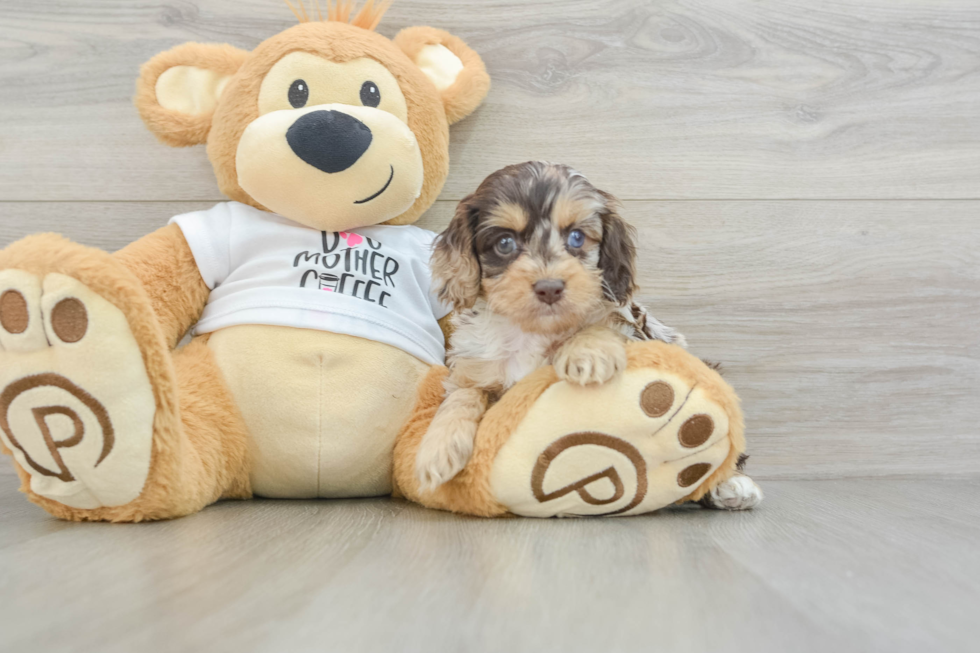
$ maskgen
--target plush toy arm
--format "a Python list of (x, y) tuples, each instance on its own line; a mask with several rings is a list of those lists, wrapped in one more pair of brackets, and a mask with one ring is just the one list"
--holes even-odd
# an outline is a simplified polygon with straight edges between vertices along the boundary
[(150, 299), (169, 346), (173, 348), (188, 330), (199, 318), (207, 302), (210, 291), (200, 274), (192, 253), (179, 227), (175, 224), (171, 224), (134, 242), (116, 253), (115, 258), (132, 272), (142, 283)]

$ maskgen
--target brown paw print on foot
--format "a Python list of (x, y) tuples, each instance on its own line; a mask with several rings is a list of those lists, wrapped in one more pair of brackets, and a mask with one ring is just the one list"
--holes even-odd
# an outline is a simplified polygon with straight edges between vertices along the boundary
[(619, 378), (598, 388), (582, 388), (563, 383), (554, 384), (545, 391), (498, 453), (491, 474), (491, 486), (498, 501), (516, 514), (542, 517), (568, 515), (630, 515), (656, 510), (688, 496), (726, 459), (731, 448), (728, 413), (722, 399), (709, 388), (701, 388), (694, 379), (655, 369), (630, 369)]
[(72, 277), (53, 273), (42, 277), (19, 270), (4, 270), (0, 272), (0, 437), (20, 466), (30, 475), (32, 492), (71, 507), (85, 509), (122, 505), (139, 496), (149, 470), (155, 402), (141, 353), (122, 311)]

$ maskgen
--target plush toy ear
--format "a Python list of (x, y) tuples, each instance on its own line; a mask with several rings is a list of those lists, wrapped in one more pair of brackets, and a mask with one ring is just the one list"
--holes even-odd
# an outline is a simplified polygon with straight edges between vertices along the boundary
[(137, 84), (135, 103), (147, 127), (164, 143), (178, 147), (205, 143), (210, 129), (212, 115), (224, 87), (243, 63), (248, 53), (228, 45), (186, 43), (155, 56), (143, 66)]
[(419, 67), (433, 83), (441, 95), (448, 120), (452, 124), (466, 117), (482, 103), (490, 87), (490, 78), (480, 57), (460, 39), (445, 31), (429, 27), (410, 27), (401, 31), (395, 38), (395, 42)]

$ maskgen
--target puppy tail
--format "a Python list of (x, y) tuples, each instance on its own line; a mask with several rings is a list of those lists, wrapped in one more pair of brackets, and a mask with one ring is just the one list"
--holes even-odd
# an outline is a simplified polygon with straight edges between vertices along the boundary
[(628, 315), (624, 315), (631, 324), (634, 331), (633, 340), (660, 340), (670, 344), (675, 344), (683, 348), (687, 347), (686, 338), (679, 332), (673, 328), (665, 325), (650, 314), (644, 306), (632, 301), (628, 307)]

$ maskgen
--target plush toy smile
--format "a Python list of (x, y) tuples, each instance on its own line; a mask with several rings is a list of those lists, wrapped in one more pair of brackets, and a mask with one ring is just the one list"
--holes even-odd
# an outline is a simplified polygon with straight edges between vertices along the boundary
[(355, 201), (354, 204), (364, 204), (378, 197), (386, 191), (390, 185), (394, 177), (394, 166), (390, 166), (391, 168), (391, 172), (387, 182), (385, 184), (379, 191), (369, 197), (362, 200)]
[(404, 213), (417, 199), (424, 183), (424, 164), (418, 141), (406, 123), (391, 113), (372, 107), (329, 104), (295, 109), (272, 111), (251, 122), (245, 130), (238, 145), (236, 159), (239, 186), (268, 209), (313, 228), (335, 231), (384, 222)]

